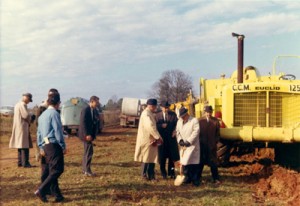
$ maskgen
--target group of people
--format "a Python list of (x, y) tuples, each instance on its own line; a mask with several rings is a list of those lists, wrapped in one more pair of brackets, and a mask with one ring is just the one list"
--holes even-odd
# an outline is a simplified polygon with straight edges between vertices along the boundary
[[(213, 110), (211, 106), (204, 107), (205, 116), (199, 119), (189, 115), (187, 109), (183, 107), (179, 109), (178, 115), (169, 109), (170, 105), (167, 101), (162, 101), (160, 105), (163, 111), (156, 113), (158, 103), (156, 99), (147, 99), (147, 106), (142, 113), (140, 119), (137, 136), (134, 160), (142, 163), (142, 178), (148, 180), (156, 180), (155, 173), (155, 163), (159, 163), (162, 177), (164, 179), (170, 178), (175, 179), (175, 163), (179, 161), (183, 167), (183, 171), (185, 177), (183, 183), (187, 184), (191, 183), (196, 186), (200, 185), (203, 168), (206, 163), (210, 166), (214, 183), (220, 184), (217, 163), (217, 144), (220, 134), (220, 124), (218, 119), (212, 116)], [(43, 202), (48, 202), (47, 195), (51, 195), (55, 197), (55, 202), (62, 202), (64, 199), (59, 187), (58, 179), (64, 171), (64, 155), (67, 151), (59, 110), (60, 104), (60, 94), (57, 89), (52, 88), (48, 92), (47, 100), (38, 108), (37, 117), (37, 149), (40, 155), (41, 169), (41, 182), (34, 194)], [(22, 97), (21, 101), (16, 104), (14, 111), (13, 127), (9, 147), (18, 149), (18, 167), (31, 168), (32, 166), (29, 161), (29, 148), (33, 147), (29, 128), (31, 123), (35, 120), (35, 115), (30, 114), (26, 106), (32, 101), (32, 94), (26, 92)], [(100, 104), (98, 96), (91, 96), (88, 106), (82, 109), (80, 119), (80, 124), (78, 134), (83, 143), (84, 152), (83, 150), (82, 171), (85, 176), (95, 176), (91, 169), (91, 165), (93, 154), (93, 142), (96, 138), (98, 121), (99, 121), (96, 107)]]
[[(178, 115), (169, 109), (170, 105), (167, 101), (162, 101), (160, 105), (162, 112), (155, 113), (158, 105), (156, 99), (148, 99), (146, 109), (142, 112), (138, 129), (134, 159), (136, 161), (142, 162), (142, 178), (146, 180), (156, 180), (155, 173), (155, 163), (159, 163), (160, 167), (160, 171), (163, 179), (171, 178), (175, 180), (175, 163), (179, 161), (183, 168), (184, 179), (182, 184), (187, 184), (191, 183), (196, 186), (200, 185), (202, 181), (202, 174), (204, 166), (209, 164), (211, 171), (214, 184), (221, 184), (217, 164), (217, 145), (220, 135), (220, 123), (218, 119), (212, 116), (213, 110), (212, 106), (205, 106), (204, 110), (205, 114), (202, 118), (198, 119), (189, 115), (188, 111), (184, 106), (179, 109)], [(168, 161), (167, 168), (165, 167)]]
[[(48, 202), (47, 195), (51, 195), (55, 197), (55, 202), (61, 202), (65, 199), (59, 188), (58, 179), (64, 171), (64, 154), (66, 154), (66, 146), (64, 138), (63, 127), (61, 121), (59, 108), (61, 103), (60, 98), (60, 94), (57, 89), (53, 88), (49, 90), (47, 99), (39, 107), (37, 113), (37, 149), (39, 153), (39, 159), (41, 163), (41, 182), (34, 194), (43, 202)], [(31, 123), (35, 120), (35, 115), (29, 113), (27, 106), (28, 103), (32, 102), (32, 94), (26, 92), (22, 97), (21, 101), (17, 103), (14, 109), (14, 117), (13, 122), (12, 135), (10, 140), (9, 147), (18, 149), (18, 167), (31, 168), (32, 166), (29, 161), (29, 148), (33, 147), (29, 128)], [(98, 121), (99, 121), (96, 108), (100, 104), (98, 96), (92, 96), (87, 107), (83, 108), (81, 112), (78, 136), (82, 140), (84, 150), (82, 164), (83, 174), (87, 176), (95, 176), (91, 169), (91, 163), (93, 155), (93, 142), (96, 138)]]

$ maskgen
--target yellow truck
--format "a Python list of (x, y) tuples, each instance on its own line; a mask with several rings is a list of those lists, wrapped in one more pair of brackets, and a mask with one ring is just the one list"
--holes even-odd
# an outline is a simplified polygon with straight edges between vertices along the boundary
[(243, 67), (243, 43), (244, 35), (241, 35), (233, 33), (233, 36), (238, 38), (238, 69), (227, 79), (224, 74), (217, 79), (200, 79), (200, 98), (196, 101), (189, 95), (186, 102), (184, 103), (187, 108), (191, 108), (189, 112), (199, 118), (203, 115), (203, 107), (210, 104), (214, 109), (214, 114), (218, 113), (218, 116), (222, 116), (221, 121), (225, 124), (221, 131), (221, 141), (218, 153), (220, 163), (226, 163), (229, 159), (233, 147), (253, 148), (270, 147), (275, 149), (275, 161), (282, 164), (287, 164), (294, 167), (300, 167), (300, 81), (292, 74), (276, 73), (275, 68), (276, 60), (275, 58), (272, 74), (265, 76), (260, 76), (258, 71), (254, 66)]

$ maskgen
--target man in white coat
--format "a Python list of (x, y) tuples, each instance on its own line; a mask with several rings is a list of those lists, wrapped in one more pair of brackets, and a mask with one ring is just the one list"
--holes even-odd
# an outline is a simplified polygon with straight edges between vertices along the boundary
[(12, 133), (9, 145), (9, 148), (17, 148), (18, 150), (18, 167), (22, 167), (29, 168), (32, 166), (29, 162), (29, 148), (33, 147), (31, 138), (30, 136), (29, 127), (32, 117), (29, 113), (27, 108), (27, 104), (31, 102), (32, 102), (32, 96), (30, 93), (27, 93), (23, 94), (22, 100), (15, 105), (14, 110), (14, 115)]
[(135, 152), (134, 159), (135, 161), (142, 162), (142, 174), (143, 178), (150, 180), (155, 180), (155, 174), (154, 170), (155, 166), (155, 163), (158, 163), (158, 145), (162, 143), (162, 139), (157, 129), (156, 124), (154, 113), (157, 107), (157, 99), (147, 99), (147, 106), (145, 110), (141, 113), (139, 124), (137, 136)]
[(181, 147), (180, 156), (180, 163), (184, 168), (184, 173), (185, 177), (183, 183), (186, 184), (191, 183), (195, 186), (199, 186), (200, 184), (199, 170), (200, 154), (199, 131), (200, 133), (199, 121), (195, 118), (189, 115), (186, 108), (182, 107), (179, 111), (179, 115), (180, 117), (177, 123), (176, 129), (177, 135), (177, 141)]

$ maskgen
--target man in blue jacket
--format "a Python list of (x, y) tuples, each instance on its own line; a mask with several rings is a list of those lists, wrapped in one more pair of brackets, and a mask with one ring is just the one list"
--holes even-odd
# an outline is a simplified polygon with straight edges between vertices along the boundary
[(64, 170), (64, 155), (66, 152), (66, 147), (64, 139), (62, 125), (60, 115), (57, 111), (61, 102), (59, 93), (54, 93), (49, 95), (47, 101), (49, 106), (48, 106), (47, 110), (42, 113), (38, 120), (38, 124), (37, 139), (41, 154), (45, 157), (49, 174), (46, 179), (42, 182), (38, 189), (34, 194), (39, 197), (42, 202), (48, 202), (46, 195), (46, 191), (49, 191), (51, 186), (51, 193), (56, 197), (55, 202), (60, 202), (64, 200), (64, 198), (59, 188), (58, 179)]

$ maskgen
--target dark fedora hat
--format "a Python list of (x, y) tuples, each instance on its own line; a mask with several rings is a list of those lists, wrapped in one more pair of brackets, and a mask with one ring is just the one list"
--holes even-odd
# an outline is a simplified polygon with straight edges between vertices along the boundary
[(29, 97), (29, 101), (32, 102), (32, 94), (30, 93), (24, 93), (23, 96), (25, 96)]
[(171, 105), (167, 102), (169, 101), (161, 101), (160, 106), (163, 107), (169, 107)]
[(152, 105), (156, 106), (157, 104), (157, 100), (155, 99), (148, 99), (147, 101), (147, 105)]
[(205, 106), (204, 109), (205, 112), (213, 112), (213, 110), (212, 106), (208, 105), (210, 106)]
[(186, 115), (188, 111), (185, 107), (181, 107), (179, 110), (179, 117), (181, 117), (185, 115), (185, 113)]

